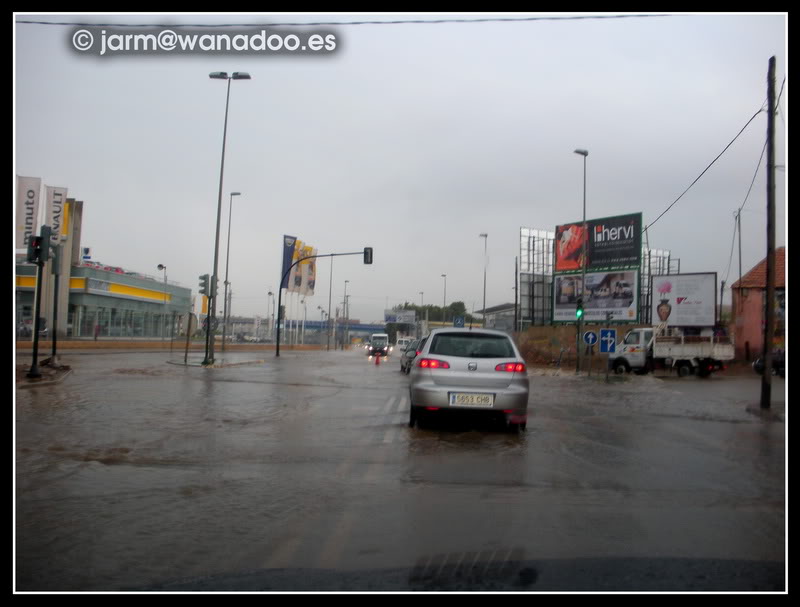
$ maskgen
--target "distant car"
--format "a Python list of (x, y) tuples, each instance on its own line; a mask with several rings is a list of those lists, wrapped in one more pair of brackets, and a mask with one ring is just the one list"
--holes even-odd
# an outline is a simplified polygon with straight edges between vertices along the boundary
[(417, 350), (421, 340), (414, 339), (416, 340), (411, 340), (401, 352), (400, 359), (400, 371), (409, 374), (413, 361), (416, 356)]
[[(773, 351), (772, 358), (773, 375), (778, 375), (781, 377), (785, 377), (785, 351), (777, 350)], [(759, 357), (752, 364), (754, 371), (761, 375), (764, 373), (764, 362), (763, 357)]]
[(442, 416), (458, 411), (470, 411), (502, 419), (510, 429), (517, 431), (525, 430), (527, 422), (529, 379), (525, 362), (515, 344), (505, 332), (482, 329), (435, 329), (430, 334), (413, 362), (409, 391), (410, 401), (409, 426), (413, 427), (419, 423), (423, 416)]
[(413, 338), (398, 338), (396, 342), (395, 347), (401, 352), (405, 350), (409, 343), (411, 343), (412, 339)]

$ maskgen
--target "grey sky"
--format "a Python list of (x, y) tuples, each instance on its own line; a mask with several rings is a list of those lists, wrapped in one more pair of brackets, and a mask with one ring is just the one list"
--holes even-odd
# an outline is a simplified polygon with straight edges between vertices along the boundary
[[(326, 254), (375, 247), (375, 265), (363, 267), (360, 256), (336, 258), (333, 269), (333, 302), (341, 301), (347, 279), (353, 317), (366, 321), (381, 320), (383, 308), (404, 302), (442, 304), (445, 273), (448, 300), (482, 308), (484, 232), (488, 234), (487, 306), (513, 301), (514, 259), (519, 253), (519, 227), (547, 229), (582, 218), (583, 159), (572, 151), (587, 148), (587, 218), (642, 212), (648, 226), (713, 160), (766, 101), (768, 59), (776, 55), (778, 89), (786, 71), (786, 14), (687, 15), (646, 18), (498, 23), (377, 25), (289, 28), (281, 31), (335, 31), (338, 49), (329, 56), (226, 55), (90, 57), (69, 47), (74, 27), (15, 24), (15, 173), (69, 188), (69, 195), (85, 202), (82, 245), (91, 247), (94, 259), (158, 277), (157, 264), (166, 264), (169, 279), (197, 291), (197, 276), (212, 269), (226, 84), (208, 77), (210, 71), (249, 71), (252, 81), (232, 81), (224, 182), (220, 274), (224, 275), (229, 195), (234, 190), (230, 268), (234, 314), (267, 315), (267, 291), (278, 286), (282, 235), (294, 235)], [(729, 269), (735, 211), (744, 200), (765, 141), (766, 113), (761, 114), (705, 176), (648, 232), (650, 247), (671, 250), (685, 272), (715, 271), (730, 284), (739, 277), (736, 253)], [(16, 20), (122, 23), (257, 23), (409, 19), (432, 19), (435, 15), (351, 14), (325, 15), (37, 15), (17, 13)], [(764, 258), (766, 247), (766, 186), (763, 165), (742, 215), (743, 272)], [(319, 319), (318, 305), (327, 308), (331, 261), (321, 260), (316, 293), (308, 304), (308, 318)], [(777, 172), (778, 245), (785, 244), (785, 170)], [(785, 165), (786, 90), (779, 106), (776, 164)]]

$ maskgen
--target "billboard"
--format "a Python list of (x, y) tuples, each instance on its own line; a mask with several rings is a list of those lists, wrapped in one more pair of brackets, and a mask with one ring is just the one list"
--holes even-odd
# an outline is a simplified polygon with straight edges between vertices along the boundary
[(584, 243), (586, 252), (586, 270), (590, 271), (626, 268), (639, 268), (641, 261), (641, 248), (642, 216), (640, 212), (635, 214), (588, 220), (584, 231), (582, 222), (556, 226), (555, 239), (555, 273), (580, 272), (582, 268)]
[(416, 310), (384, 310), (384, 319), (386, 323), (414, 324), (416, 321)]
[[(638, 314), (639, 274), (638, 270), (621, 270), (619, 271), (586, 273), (586, 288), (584, 300), (584, 322), (606, 321), (621, 322), (638, 322)], [(563, 274), (554, 276), (553, 293), (554, 300), (553, 315), (553, 322), (576, 322), (576, 303), (581, 290), (581, 274)]]
[(716, 321), (716, 287), (717, 277), (716, 273), (696, 273), (692, 274), (677, 274), (652, 276), (652, 318), (654, 324), (665, 322), (669, 326), (692, 327), (712, 327)]

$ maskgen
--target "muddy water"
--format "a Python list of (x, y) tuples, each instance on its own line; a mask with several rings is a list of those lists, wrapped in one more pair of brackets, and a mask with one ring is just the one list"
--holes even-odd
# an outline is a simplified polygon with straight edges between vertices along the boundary
[(413, 567), (443, 559), (485, 563), (486, 559), (663, 558), (782, 560), (784, 552), (785, 447), (783, 423), (760, 419), (747, 412), (753, 381), (679, 384), (644, 376), (613, 382), (533, 371), (528, 432), (518, 436), (486, 422), (464, 419), (412, 429), (407, 427), (407, 382), (394, 358), (376, 367), (358, 352), (290, 352), (260, 364), (213, 369), (166, 364), (165, 354), (68, 355), (74, 373), (60, 385), (16, 392), (16, 581), (18, 590), (98, 590), (143, 589), (176, 580), (232, 575), (255, 570), (369, 571), (392, 567)]

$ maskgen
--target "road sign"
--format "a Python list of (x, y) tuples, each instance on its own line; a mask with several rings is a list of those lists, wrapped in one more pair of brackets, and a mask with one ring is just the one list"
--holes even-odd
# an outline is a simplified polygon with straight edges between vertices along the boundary
[(584, 342), (588, 345), (594, 345), (597, 341), (597, 335), (594, 331), (588, 331), (584, 333)]
[(453, 326), (457, 328), (463, 328), (465, 325), (465, 317), (461, 316), (455, 316), (453, 320)]
[(600, 353), (614, 353), (616, 344), (616, 329), (601, 329), (600, 334)]

